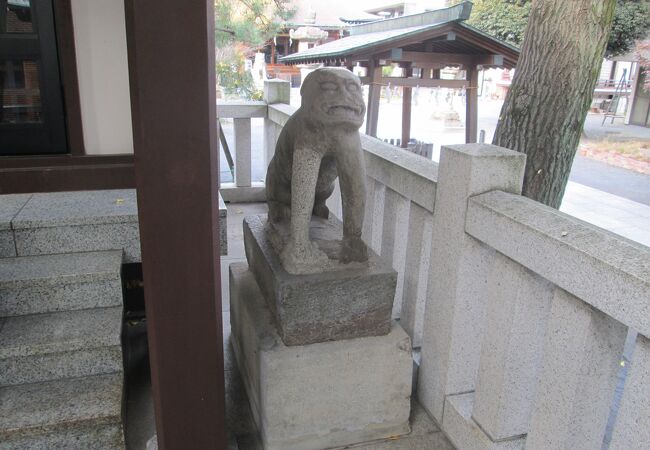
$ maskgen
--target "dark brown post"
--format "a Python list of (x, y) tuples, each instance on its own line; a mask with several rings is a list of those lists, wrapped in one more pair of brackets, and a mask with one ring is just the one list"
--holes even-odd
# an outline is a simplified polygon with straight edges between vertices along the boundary
[(468, 84), (466, 88), (466, 124), (465, 129), (466, 139), (466, 143), (477, 143), (478, 127), (478, 70), (475, 64), (471, 64), (466, 68)]
[(370, 136), (376, 137), (377, 133), (377, 129), (381, 88), (382, 67), (375, 61), (372, 60), (368, 68), (368, 74), (370, 78), (367, 112), (366, 129), (366, 134)]
[[(402, 122), (401, 145), (402, 148), (407, 148), (410, 139), (411, 123), (412, 94), (412, 87), (402, 86), (403, 93), (402, 102)], [(407, 79), (412, 76), (413, 70), (410, 66), (405, 69), (405, 75)]]
[(214, 18), (213, 0), (125, 0), (137, 191), (150, 355), (158, 445), (163, 450), (192, 449), (225, 449), (224, 383), (220, 294), (220, 263), (218, 247), (218, 164), (216, 141)]

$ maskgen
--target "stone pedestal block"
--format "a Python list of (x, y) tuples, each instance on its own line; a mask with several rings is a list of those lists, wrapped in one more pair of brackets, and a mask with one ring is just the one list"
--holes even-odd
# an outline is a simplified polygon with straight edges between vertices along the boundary
[(302, 345), (333, 340), (385, 335), (391, 331), (391, 315), (396, 285), (397, 273), (369, 248), (369, 259), (367, 263), (340, 264), (336, 259), (342, 233), (340, 222), (334, 219), (328, 221), (313, 219), (311, 230), (312, 238), (330, 258), (331, 263), (320, 273), (299, 275), (289, 274), (283, 267), (278, 254), (266, 230), (266, 216), (249, 216), (244, 219), (244, 239), (248, 263), (275, 319), (280, 337), (286, 345)]
[(271, 312), (246, 264), (238, 263), (230, 266), (230, 300), (232, 335), (231, 339), (256, 423), (265, 449), (304, 450), (336, 447), (408, 433), (412, 366), (410, 338), (397, 323), (393, 322), (388, 335), (288, 347), (283, 344), (275, 329)]

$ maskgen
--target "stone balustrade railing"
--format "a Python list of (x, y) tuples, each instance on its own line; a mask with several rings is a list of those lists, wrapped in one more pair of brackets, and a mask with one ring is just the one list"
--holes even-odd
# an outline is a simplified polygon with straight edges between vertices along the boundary
[(220, 186), (220, 192), (225, 201), (231, 202), (250, 201), (265, 201), (264, 183), (252, 181), (252, 138), (251, 134), (252, 126), (251, 118), (267, 118), (268, 110), (267, 103), (263, 101), (226, 101), (217, 103), (217, 115), (219, 119), (232, 117), (234, 130), (234, 182), (222, 182)]
[[(399, 274), (394, 313), (421, 351), (417, 398), (459, 449), (600, 449), (617, 384), (624, 343), (630, 329), (639, 334), (611, 438), (609, 449), (645, 449), (650, 443), (650, 249), (518, 195), (522, 185), (525, 155), (483, 143), (442, 147), (440, 165), (370, 137), (361, 136), (366, 159), (367, 195), (364, 238), (378, 254), (390, 261)], [(265, 159), (269, 162), (280, 130), (296, 108), (281, 103), (269, 104), (265, 121)], [(340, 197), (336, 191), (328, 205), (340, 217)]]

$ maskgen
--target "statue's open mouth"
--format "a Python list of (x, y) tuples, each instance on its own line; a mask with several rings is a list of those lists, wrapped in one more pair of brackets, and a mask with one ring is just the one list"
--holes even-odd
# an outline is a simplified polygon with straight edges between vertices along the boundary
[(352, 106), (346, 105), (334, 105), (327, 108), (326, 111), (328, 115), (352, 114), (359, 116), (363, 114), (361, 108), (357, 108)]

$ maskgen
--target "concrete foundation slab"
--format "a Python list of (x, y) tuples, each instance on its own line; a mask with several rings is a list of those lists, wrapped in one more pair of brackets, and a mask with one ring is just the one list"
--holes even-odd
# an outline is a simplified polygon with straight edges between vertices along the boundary
[(333, 219), (311, 224), (312, 238), (331, 259), (332, 263), (322, 273), (296, 275), (288, 273), (283, 267), (278, 254), (266, 231), (266, 215), (248, 216), (244, 220), (244, 237), (247, 259), (257, 282), (267, 301), (278, 326), (278, 332), (285, 345), (303, 345), (320, 342), (370, 336), (386, 335), (391, 329), (391, 315), (398, 273), (370, 249), (368, 263), (341, 264), (333, 259), (338, 252), (342, 232), (339, 222)]
[(252, 274), (245, 262), (230, 265), (230, 289), (232, 342), (256, 423), (265, 449), (319, 449), (341, 446), (408, 433), (412, 366), (410, 338), (397, 323), (392, 323), (388, 335), (344, 340), (289, 347), (283, 344), (275, 328), (272, 315)]

